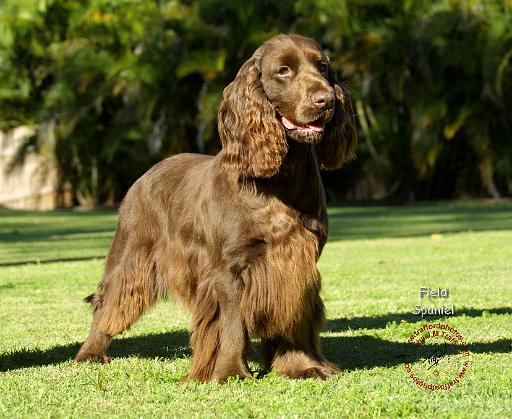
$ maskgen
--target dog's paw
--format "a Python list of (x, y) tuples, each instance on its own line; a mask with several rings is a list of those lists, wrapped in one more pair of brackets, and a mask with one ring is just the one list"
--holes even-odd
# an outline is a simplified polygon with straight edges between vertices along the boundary
[(303, 374), (303, 378), (314, 378), (322, 380), (325, 380), (341, 372), (341, 370), (333, 364), (327, 362), (327, 364), (306, 369)]
[(191, 371), (181, 380), (186, 381), (192, 380), (202, 382), (211, 382), (224, 383), (232, 379), (249, 379), (254, 377), (251, 372), (245, 365), (232, 365), (214, 369), (216, 370), (209, 374), (204, 369)]
[(105, 354), (79, 354), (75, 357), (75, 361), (80, 362), (93, 362), (97, 363), (106, 364), (110, 363), (111, 359)]
[(240, 380), (253, 378), (252, 374), (250, 371), (246, 370), (241, 370), (239, 371), (226, 371), (218, 373), (213, 374), (212, 377), (212, 381), (214, 381), (220, 383), (224, 383), (230, 380), (234, 379), (238, 379)]

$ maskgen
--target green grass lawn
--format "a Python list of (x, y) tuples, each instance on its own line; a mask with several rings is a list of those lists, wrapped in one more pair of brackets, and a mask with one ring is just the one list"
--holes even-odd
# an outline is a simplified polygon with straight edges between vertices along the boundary
[[(512, 417), (512, 203), (447, 203), (396, 207), (347, 207), (330, 209), (331, 237), (319, 262), (327, 311), (326, 329), (321, 338), (325, 355), (340, 366), (344, 373), (323, 383), (312, 379), (296, 381), (260, 372), (255, 379), (241, 381), (234, 379), (223, 385), (180, 382), (191, 362), (187, 328), (190, 315), (171, 301), (161, 301), (134, 326), (114, 341), (109, 352), (113, 359), (111, 365), (78, 364), (70, 360), (87, 333), (92, 315), (82, 298), (94, 291), (102, 272), (103, 261), (115, 227), (115, 211), (35, 213), (0, 210), (0, 417), (172, 417), (205, 416), (279, 417), (401, 416), (424, 417)], [(460, 382), (447, 391), (432, 391), (416, 386), (403, 366), (408, 361), (415, 370), (429, 375), (424, 359), (410, 354), (409, 336), (425, 322), (449, 324), (463, 335), (470, 353), (468, 369)], [(455, 304), (455, 316), (422, 320), (411, 312), (415, 304), (430, 307)], [(449, 288), (449, 300), (419, 299), (420, 286)], [(455, 354), (440, 359), (439, 370), (450, 360), (457, 362)], [(257, 358), (251, 362), (252, 370), (262, 371)], [(427, 350), (437, 350), (437, 342), (423, 346)]]

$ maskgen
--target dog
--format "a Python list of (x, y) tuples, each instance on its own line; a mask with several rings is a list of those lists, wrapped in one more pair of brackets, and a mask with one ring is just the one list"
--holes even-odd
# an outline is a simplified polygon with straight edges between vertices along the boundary
[(278, 35), (265, 42), (240, 69), (233, 82), (225, 88), (218, 113), (218, 127), (223, 149), (216, 155), (179, 154), (166, 159), (154, 166), (133, 184), (122, 203), (115, 235), (106, 260), (103, 278), (96, 293), (86, 298), (94, 312), (90, 334), (74, 359), (108, 362), (107, 349), (112, 338), (130, 326), (158, 299), (171, 294), (191, 310), (192, 316), (191, 337), (192, 359), (187, 378), (200, 381), (223, 381), (232, 376), (252, 377), (247, 361), (252, 337), (260, 338), (263, 358), (267, 369), (291, 378), (327, 378), (341, 371), (321, 355), (319, 335), (324, 319), (324, 306), (320, 296), (321, 279), (316, 264), (327, 239), (328, 225), (325, 195), (319, 171), (337, 169), (354, 157), (357, 139), (352, 102), (338, 81), (326, 55), (314, 40), (298, 35)]

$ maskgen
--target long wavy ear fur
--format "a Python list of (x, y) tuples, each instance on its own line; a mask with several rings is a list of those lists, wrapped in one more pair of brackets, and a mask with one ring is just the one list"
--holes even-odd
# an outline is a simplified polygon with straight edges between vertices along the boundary
[(276, 117), (276, 112), (266, 96), (260, 79), (261, 71), (259, 64), (260, 51), (256, 51), (252, 58), (247, 61), (240, 69), (234, 81), (225, 88), (218, 114), (218, 128), (223, 147), (221, 159), (223, 168), (230, 171), (235, 171), (243, 176), (267, 178), (277, 174), (288, 149), (285, 131)]
[(333, 117), (326, 127), (324, 138), (317, 146), (316, 152), (320, 168), (324, 170), (333, 170), (338, 168), (355, 157), (355, 151), (357, 144), (357, 135), (355, 117), (351, 99), (343, 90), (337, 80), (334, 70), (330, 66), (329, 71), (329, 80), (335, 91), (335, 109)]

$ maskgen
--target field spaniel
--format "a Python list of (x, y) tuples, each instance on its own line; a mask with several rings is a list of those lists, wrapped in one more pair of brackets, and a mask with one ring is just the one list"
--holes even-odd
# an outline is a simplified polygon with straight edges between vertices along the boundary
[(76, 356), (77, 361), (109, 362), (106, 352), (112, 338), (130, 326), (159, 298), (172, 294), (189, 308), (192, 314), (191, 346), (193, 355), (187, 378), (201, 381), (222, 381), (231, 376), (252, 377), (247, 361), (252, 337), (260, 338), (263, 357), (267, 369), (292, 378), (314, 377), (324, 379), (340, 371), (320, 354), (319, 335), (324, 318), (324, 306), (320, 296), (321, 277), (315, 265), (327, 240), (328, 225), (325, 196), (319, 169), (336, 169), (353, 157), (356, 143), (353, 111), (348, 97), (338, 82), (327, 57), (314, 40), (297, 35), (278, 35), (263, 44), (241, 68), (234, 81), (225, 88), (218, 114), (218, 127), (223, 148), (216, 156), (181, 154), (166, 159), (150, 169), (129, 190), (120, 208), (118, 225), (105, 265), (104, 275), (97, 292), (85, 299), (91, 303), (94, 314), (89, 336)]

